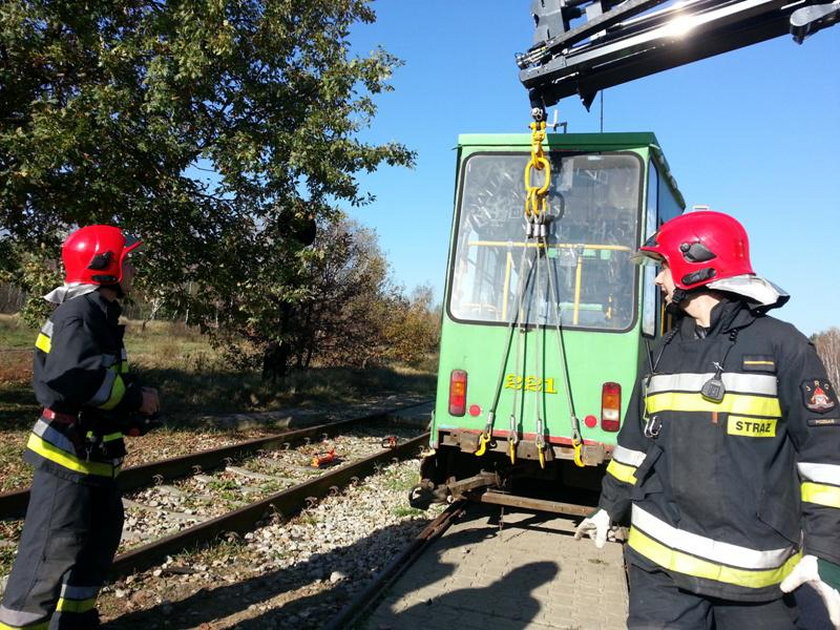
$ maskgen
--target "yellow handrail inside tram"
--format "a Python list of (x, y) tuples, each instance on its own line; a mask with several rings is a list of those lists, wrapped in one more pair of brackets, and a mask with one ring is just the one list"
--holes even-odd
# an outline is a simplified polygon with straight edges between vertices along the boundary
[[(549, 244), (549, 248), (564, 249), (606, 251), (620, 251), (633, 252), (632, 248), (621, 245), (574, 243), (559, 243), (555, 244)], [(573, 306), (573, 325), (579, 325), (580, 298), (582, 283), (582, 276), (583, 256), (578, 254), (576, 261), (574, 297)], [(468, 241), (467, 246), (472, 247), (543, 247), (542, 243), (502, 241)], [(503, 294), (502, 321), (507, 321), (507, 305), (510, 280), (513, 262), (510, 252), (507, 253)]]

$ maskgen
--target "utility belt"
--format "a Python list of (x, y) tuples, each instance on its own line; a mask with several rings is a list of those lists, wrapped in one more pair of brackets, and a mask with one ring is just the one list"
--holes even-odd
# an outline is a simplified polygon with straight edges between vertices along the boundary
[(96, 413), (82, 411), (76, 415), (59, 412), (47, 408), (42, 411), (41, 417), (49, 422), (70, 440), (79, 459), (88, 462), (92, 461), (113, 462), (125, 457), (126, 451), (123, 439), (123, 428), (120, 423), (115, 423), (108, 418)]

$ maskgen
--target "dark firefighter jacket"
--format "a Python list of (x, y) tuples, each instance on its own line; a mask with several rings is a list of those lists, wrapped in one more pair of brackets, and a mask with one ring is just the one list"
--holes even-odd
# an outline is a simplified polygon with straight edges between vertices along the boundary
[[(694, 320), (688, 316), (654, 353), (653, 373), (644, 375), (636, 388), (605, 480), (600, 504), (616, 522), (631, 522), (627, 553), (629, 562), (648, 570), (664, 569), (680, 588), (699, 594), (739, 601), (768, 601), (782, 596), (779, 585), (805, 552), (840, 564), (840, 412), (837, 397), (812, 344), (790, 324), (750, 311), (742, 301), (722, 301), (712, 312), (711, 327), (703, 339), (698, 335)], [(718, 371), (725, 390), (718, 401), (702, 395), (701, 389)]]
[(142, 402), (141, 386), (130, 378), (123, 340), (124, 327), (118, 324), (121, 308), (116, 302), (109, 302), (97, 290), (87, 294), (70, 299), (60, 305), (42, 328), (37, 338), (33, 372), (33, 385), (38, 402), (47, 410), (36, 423), (28, 441), (24, 458), (35, 466), (67, 479), (92, 484), (105, 483), (116, 476), (125, 454), (122, 429), (129, 414), (138, 410)]

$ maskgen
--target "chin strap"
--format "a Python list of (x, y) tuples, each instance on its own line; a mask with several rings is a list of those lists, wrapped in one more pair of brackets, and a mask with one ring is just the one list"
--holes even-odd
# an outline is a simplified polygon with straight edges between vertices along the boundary
[(672, 296), (671, 303), (676, 306), (677, 305), (689, 298), (690, 292), (686, 290), (679, 288), (675, 288)]

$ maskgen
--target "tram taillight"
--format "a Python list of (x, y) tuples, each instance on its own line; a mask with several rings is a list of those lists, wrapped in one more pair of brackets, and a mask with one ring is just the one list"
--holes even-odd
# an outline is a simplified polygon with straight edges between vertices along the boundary
[(621, 388), (620, 384), (613, 382), (605, 382), (602, 387), (601, 424), (602, 431), (617, 432), (620, 428)]
[(450, 378), (449, 401), (449, 414), (453, 416), (464, 416), (466, 411), (467, 373), (465, 370), (452, 370)]

